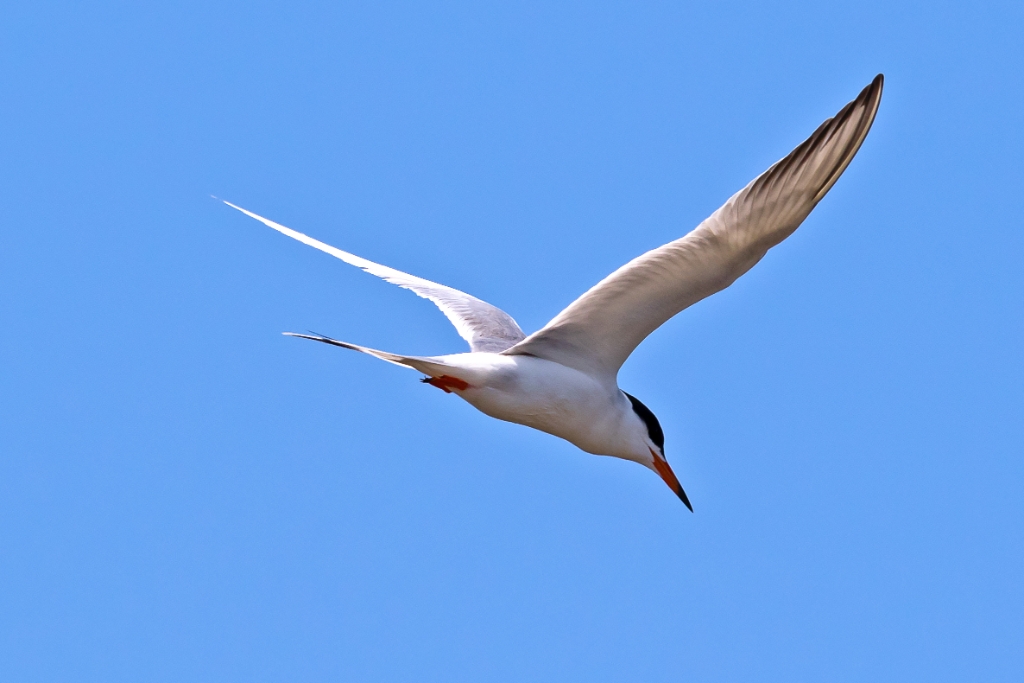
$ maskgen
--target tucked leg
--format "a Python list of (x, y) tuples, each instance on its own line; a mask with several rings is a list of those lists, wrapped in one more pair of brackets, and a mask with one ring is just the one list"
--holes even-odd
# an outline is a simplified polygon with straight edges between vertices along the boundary
[(430, 384), (450, 394), (453, 390), (463, 391), (471, 387), (468, 383), (458, 378), (446, 375), (436, 377), (428, 377), (421, 380), (423, 383)]

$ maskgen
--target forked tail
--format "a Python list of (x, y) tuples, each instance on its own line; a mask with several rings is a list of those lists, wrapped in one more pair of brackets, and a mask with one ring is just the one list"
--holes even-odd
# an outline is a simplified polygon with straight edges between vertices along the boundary
[(401, 355), (375, 349), (337, 340), (323, 335), (286, 332), (283, 335), (316, 341), (364, 353), (394, 364), (419, 371), (431, 377), (440, 377), (451, 373), (452, 367), (435, 358)]

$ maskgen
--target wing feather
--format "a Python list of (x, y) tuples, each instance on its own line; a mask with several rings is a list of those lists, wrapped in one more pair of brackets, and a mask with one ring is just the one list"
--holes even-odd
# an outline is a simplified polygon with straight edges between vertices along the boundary
[(273, 229), (405, 289), (433, 302), (454, 325), (459, 335), (468, 342), (472, 351), (493, 352), (504, 351), (523, 339), (525, 335), (511, 316), (500, 309), (477, 298), (456, 289), (420, 278), (368, 260), (334, 247), (265, 218), (229, 202), (223, 201), (229, 206), (263, 223)]
[(545, 358), (590, 373), (614, 377), (625, 360), (641, 341), (675, 314), (706, 297), (725, 288), (756, 264), (769, 249), (791, 235), (839, 178), (860, 147), (873, 122), (882, 95), (883, 79), (881, 73), (850, 103), (821, 125), (809, 138), (730, 199), (688, 235), (634, 259), (591, 288), (541, 329), (505, 352)]

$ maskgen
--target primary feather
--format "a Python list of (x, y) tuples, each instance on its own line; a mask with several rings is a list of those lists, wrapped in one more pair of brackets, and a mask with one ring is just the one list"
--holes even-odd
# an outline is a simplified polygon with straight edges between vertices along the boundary
[(834, 117), (824, 122), (806, 141), (731, 198), (689, 234), (630, 261), (578, 298), (544, 327), (503, 353), (538, 356), (592, 374), (612, 377), (640, 342), (674, 315), (698, 301), (725, 288), (756, 264), (771, 248), (793, 233), (843, 172), (860, 147), (873, 122), (882, 94), (883, 78), (881, 74)]
[(497, 352), (504, 351), (523, 339), (525, 335), (513, 318), (499, 308), (463, 292), (365, 259), (327, 244), (228, 202), (223, 203), (292, 238), (338, 258), (369, 273), (408, 290), (435, 303), (455, 327), (459, 335), (468, 342), (472, 351)]

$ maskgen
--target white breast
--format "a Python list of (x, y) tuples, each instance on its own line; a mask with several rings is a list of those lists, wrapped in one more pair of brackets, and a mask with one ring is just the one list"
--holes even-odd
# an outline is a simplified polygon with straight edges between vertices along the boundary
[[(604, 383), (582, 372), (551, 361), (521, 355), (511, 356), (487, 353), (469, 353), (442, 357), (444, 362), (460, 367), (459, 377), (470, 383), (470, 388), (457, 394), (482, 412), (494, 418), (525, 425), (565, 439), (586, 452), (634, 459), (638, 449), (631, 419), (633, 415), (628, 401), (614, 382)], [(638, 450), (645, 453), (641, 442)]]

